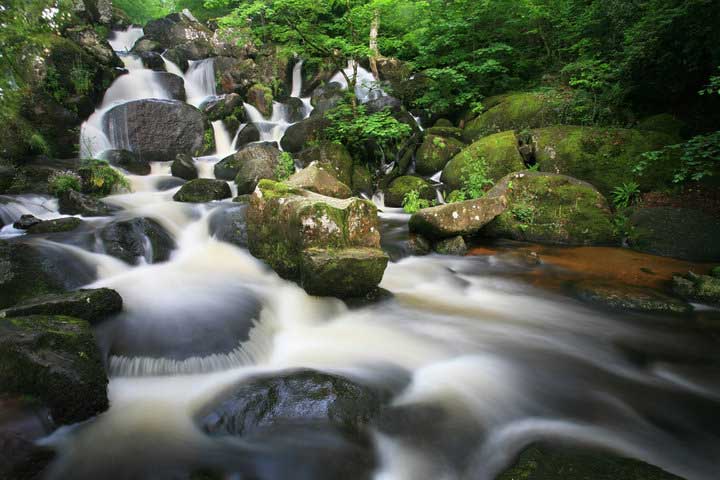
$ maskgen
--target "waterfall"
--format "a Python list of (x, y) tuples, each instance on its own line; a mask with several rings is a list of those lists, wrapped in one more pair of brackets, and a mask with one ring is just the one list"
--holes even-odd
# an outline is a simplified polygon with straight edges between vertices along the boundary
[(138, 40), (144, 36), (144, 32), (142, 27), (129, 26), (126, 30), (114, 31), (109, 35), (108, 42), (113, 50), (117, 52), (129, 52)]
[(215, 156), (223, 158), (234, 153), (234, 142), (235, 138), (231, 138), (222, 120), (218, 120), (211, 123), (213, 129), (216, 147), (216, 151)]
[(266, 119), (255, 107), (247, 103), (244, 103), (245, 110), (250, 122), (256, 126), (260, 134), (260, 141), (265, 141), (276, 142), (279, 144), (286, 130), (291, 124), (288, 120), (287, 106), (278, 102), (273, 102), (273, 111), (270, 119)]
[(187, 72), (183, 77), (185, 81), (185, 87), (187, 95), (187, 103), (197, 107), (204, 102), (207, 98), (216, 96), (216, 83), (214, 69), (214, 57), (197, 61), (191, 61)]
[(300, 98), (302, 89), (302, 70), (303, 60), (300, 60), (293, 66), (291, 97), (295, 97)]
[[(356, 96), (361, 103), (367, 103), (368, 101), (376, 99), (386, 95), (384, 91), (379, 87), (378, 82), (374, 77), (372, 73), (365, 69), (361, 66), (357, 64), (357, 74), (355, 90)], [(330, 82), (337, 82), (347, 89), (348, 83), (340, 71), (331, 78)], [(348, 65), (344, 71), (347, 76), (352, 78), (354, 65), (352, 61), (348, 61)]]

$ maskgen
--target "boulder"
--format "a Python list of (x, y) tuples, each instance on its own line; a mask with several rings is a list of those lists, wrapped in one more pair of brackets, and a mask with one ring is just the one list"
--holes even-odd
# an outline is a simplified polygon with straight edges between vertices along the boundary
[(265, 85), (259, 84), (255, 84), (247, 91), (246, 96), (247, 103), (253, 106), (265, 117), (270, 117), (272, 114), (274, 97), (271, 89)]
[(34, 297), (18, 304), (0, 311), (0, 318), (13, 317), (22, 317), (34, 315), (60, 315), (78, 318), (94, 324), (122, 311), (123, 302), (121, 297), (116, 291), (106, 288), (97, 289), (83, 289), (71, 292), (45, 295)]
[(443, 239), (437, 242), (433, 246), (433, 250), (437, 253), (444, 255), (464, 256), (467, 253), (468, 249), (467, 245), (462, 236), (457, 236), (449, 238)]
[(196, 108), (183, 102), (171, 100), (147, 99), (129, 102), (112, 108), (104, 117), (104, 129), (116, 145), (123, 145), (146, 161), (167, 161), (173, 159), (180, 153), (191, 154), (200, 153), (204, 145), (204, 136), (207, 125), (203, 114)]
[(142, 38), (137, 41), (130, 51), (139, 55), (146, 53), (162, 53), (165, 49), (159, 42), (152, 40), (148, 38)]
[(304, 119), (305, 113), (305, 105), (301, 99), (296, 97), (290, 97), (285, 105), (287, 114), (287, 118), (288, 122), (292, 123), (300, 121)]
[(341, 84), (337, 82), (331, 82), (319, 87), (314, 90), (311, 97), (311, 104), (314, 108), (312, 113), (315, 115), (321, 115), (332, 109), (342, 101), (345, 95), (345, 92)]
[(75, 230), (85, 223), (81, 219), (74, 217), (66, 217), (43, 221), (34, 225), (27, 229), (27, 234), (41, 234), (62, 233)]
[(224, 120), (232, 116), (239, 124), (245, 122), (246, 118), (242, 97), (236, 93), (232, 93), (218, 98), (213, 99), (203, 104), (200, 108), (210, 121)]
[(351, 186), (354, 194), (358, 195), (363, 194), (370, 195), (373, 191), (373, 177), (366, 165), (353, 165), (352, 182)]
[(304, 168), (314, 162), (334, 175), (341, 182), (347, 185), (352, 184), (353, 166), (353, 160), (348, 150), (341, 144), (329, 142), (324, 142), (306, 149), (299, 153), (298, 160)]
[(509, 131), (485, 137), (466, 147), (448, 162), (443, 170), (441, 180), (450, 191), (462, 189), (465, 183), (464, 179), (474, 163), (479, 162), (484, 165), (487, 178), (497, 181), (508, 174), (525, 168), (525, 164), (518, 150), (518, 141), (513, 131)]
[(91, 196), (72, 190), (63, 191), (59, 196), (59, 212), (68, 215), (81, 215), (87, 217), (92, 217), (107, 216), (111, 215), (116, 209)]
[(611, 245), (619, 243), (613, 227), (612, 216), (606, 198), (591, 185), (568, 176), (526, 171), (509, 174), (487, 193), (486, 198), (505, 197), (507, 201), (507, 209), (488, 225), (482, 232), (488, 236), (542, 243), (572, 245)]
[(30, 214), (23, 214), (18, 220), (13, 223), (13, 227), (22, 230), (26, 230), (30, 228), (35, 225), (40, 224), (41, 220)]
[(291, 153), (295, 153), (299, 152), (306, 147), (309, 142), (319, 140), (321, 132), (329, 122), (321, 116), (317, 115), (312, 115), (306, 119), (289, 126), (281, 140), (281, 145), (283, 150)]
[(384, 110), (388, 110), (393, 113), (399, 113), (402, 109), (402, 102), (398, 99), (389, 95), (383, 95), (370, 100), (364, 104), (367, 113), (371, 114), (380, 112)]
[(344, 199), (352, 196), (352, 191), (348, 186), (338, 180), (334, 175), (329, 173), (322, 167), (318, 164), (314, 162), (298, 172), (292, 175), (285, 183), (293, 187), (310, 191), (330, 197)]
[(108, 408), (107, 379), (100, 354), (88, 322), (84, 320), (63, 316), (28, 316), (0, 319), (0, 392), (36, 397), (49, 407), (52, 418), (57, 424), (69, 424), (87, 420)]
[(198, 178), (198, 171), (193, 158), (187, 154), (178, 154), (171, 165), (171, 174), (175, 177), (181, 178), (187, 180), (192, 180)]
[[(177, 75), (158, 70), (154, 75), (155, 81), (162, 86), (164, 90), (168, 92), (169, 96), (173, 99), (185, 102), (186, 98), (186, 93), (184, 79)], [(159, 56), (156, 56), (161, 62), (163, 61)], [(164, 62), (161, 67), (164, 68)]]
[(145, 38), (156, 42), (167, 49), (193, 41), (202, 40), (209, 42), (212, 37), (212, 32), (201, 24), (183, 13), (174, 13), (162, 18), (150, 21), (145, 25), (144, 30)]
[(374, 291), (382, 278), (388, 259), (380, 247), (380, 234), (376, 207), (369, 201), (354, 198), (339, 200), (267, 180), (261, 180), (251, 198), (247, 216), (249, 249), (253, 255), (264, 260), (281, 276), (296, 281), (311, 294), (343, 297), (361, 297)]
[(437, 239), (469, 235), (473, 235), (498, 216), (502, 214), (507, 207), (507, 200), (502, 194), (494, 197), (488, 197), (437, 206), (420, 210), (411, 216), (408, 229), (429, 239)]
[(692, 312), (692, 307), (684, 301), (653, 289), (604, 281), (586, 280), (577, 283), (572, 286), (573, 291), (582, 301), (621, 311), (634, 311), (648, 313), (685, 314)]
[(619, 186), (631, 179), (637, 179), (642, 191), (646, 191), (665, 188), (672, 180), (677, 160), (671, 157), (659, 159), (639, 177), (632, 171), (645, 152), (657, 150), (668, 144), (676, 143), (676, 139), (664, 133), (629, 129), (593, 127), (557, 126), (532, 131), (533, 156), (541, 171), (568, 175), (590, 183), (605, 195), (609, 195), (615, 187)]
[(211, 235), (218, 240), (233, 244), (247, 250), (247, 227), (246, 218), (247, 202), (238, 202), (236, 197), (233, 204), (222, 205), (221, 207), (214, 209), (209, 221), (209, 227)]
[(271, 429), (284, 425), (299, 425), (330, 426), (356, 436), (367, 435), (370, 422), (378, 416), (387, 396), (342, 377), (311, 370), (300, 370), (292, 372), (280, 372), (277, 376), (253, 378), (235, 387), (205, 414), (200, 421), (203, 429), (211, 435), (229, 435), (245, 436), (263, 429)]
[(436, 193), (434, 188), (426, 180), (421, 177), (408, 175), (399, 177), (392, 181), (384, 193), (384, 202), (387, 207), (402, 207), (404, 198), (406, 194), (413, 190), (419, 193), (420, 198), (430, 201), (436, 199)]
[(248, 123), (238, 132), (235, 147), (240, 148), (251, 143), (260, 141), (260, 134), (257, 126), (251, 123)]
[(211, 179), (194, 179), (184, 184), (180, 189), (173, 197), (174, 201), (193, 203), (204, 203), (229, 198), (233, 195), (230, 188), (226, 181)]
[(119, 167), (127, 171), (132, 174), (141, 175), (148, 175), (151, 171), (151, 167), (148, 161), (139, 157), (137, 154), (127, 150), (116, 149), (114, 150), (108, 150), (102, 153), (102, 159), (107, 161), (111, 165)]
[(141, 258), (148, 263), (166, 262), (175, 246), (175, 242), (163, 227), (154, 220), (143, 217), (138, 217), (129, 220), (115, 221), (108, 224), (100, 230), (99, 235), (106, 253), (127, 263), (134, 264)]
[(268, 142), (249, 144), (242, 148), (234, 154), (223, 159), (214, 166), (214, 173), (216, 178), (227, 180), (235, 180), (242, 169), (243, 175), (238, 183), (240, 189), (239, 194), (251, 193), (260, 178), (275, 178), (275, 170), (279, 162), (280, 151), (277, 148), (275, 143)]
[(632, 230), (628, 240), (630, 247), (642, 252), (694, 261), (715, 261), (720, 260), (720, 221), (716, 218), (694, 209), (668, 207), (640, 208), (631, 215), (630, 220)]
[(436, 125), (432, 127), (426, 129), (425, 132), (428, 135), (433, 135), (445, 138), (453, 138), (462, 141), (463, 139), (463, 133), (462, 129), (455, 127), (451, 124), (447, 126), (439, 126), (436, 122)]
[(673, 277), (673, 292), (690, 301), (703, 303), (713, 305), (720, 305), (720, 278), (716, 276), (704, 275), (697, 275), (691, 272), (684, 276), (677, 275)]
[(428, 133), (416, 153), (416, 172), (422, 175), (432, 175), (442, 170), (450, 160), (463, 150), (466, 146), (461, 142), (453, 138), (445, 138)]
[[(166, 72), (166, 67), (165, 62), (162, 55), (156, 52), (146, 52), (138, 54), (145, 68), (152, 70), (156, 72)], [(186, 94), (183, 85), (182, 96), (178, 94), (175, 95), (171, 95), (172, 98), (177, 99), (184, 99)]]

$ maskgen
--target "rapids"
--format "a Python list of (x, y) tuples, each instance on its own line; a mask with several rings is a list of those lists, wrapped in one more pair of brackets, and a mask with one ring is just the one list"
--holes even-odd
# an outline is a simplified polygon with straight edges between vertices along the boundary
[[(379, 195), (384, 246), (393, 256), (381, 285), (393, 296), (379, 303), (350, 308), (339, 300), (309, 296), (299, 287), (280, 278), (244, 249), (218, 239), (213, 219), (229, 210), (245, 208), (229, 201), (193, 206), (171, 200), (178, 187), (163, 190), (158, 187), (170, 177), (169, 163), (154, 163), (149, 177), (129, 176), (134, 191), (105, 199), (121, 209), (118, 218), (142, 216), (157, 220), (173, 237), (177, 246), (167, 263), (128, 265), (77, 239), (39, 241), (42, 246), (64, 252), (86, 268), (93, 278), (86, 287), (112, 287), (124, 297), (125, 311), (95, 329), (110, 371), (110, 409), (91, 421), (61, 429), (41, 441), (58, 449), (49, 479), (177, 479), (201, 465), (264, 479), (323, 479), (325, 457), (348, 453), (338, 436), (298, 430), (279, 437), (229, 439), (206, 436), (194, 422), (199, 411), (229, 386), (255, 374), (303, 367), (332, 372), (395, 391), (391, 410), (414, 419), (391, 427), (378, 426), (374, 434), (375, 480), (493, 479), (523, 447), (536, 440), (549, 438), (605, 447), (649, 462), (691, 480), (715, 480), (720, 449), (720, 377), (699, 367), (719, 354), (709, 339), (687, 327), (687, 319), (612, 314), (591, 308), (540, 281), (533, 285), (522, 274), (531, 271), (535, 279), (554, 278), (558, 266), (528, 265), (511, 256), (496, 254), (464, 257), (409, 257), (403, 248), (409, 217), (397, 209), (385, 209)], [(104, 103), (82, 129), (88, 155), (116, 146), (99, 126), (108, 106), (139, 97), (162, 96), (152, 76), (128, 56), (128, 72), (108, 90)], [(3, 200), (0, 209), (3, 222), (26, 212), (48, 219), (58, 215), (56, 202), (47, 198), (22, 196)], [(213, 61), (199, 61), (183, 77), (191, 104), (216, 94), (207, 79)], [(212, 165), (235, 150), (233, 133), (213, 123), (218, 153), (196, 159), (202, 177), (213, 177)], [(279, 140), (287, 125), (282, 104), (275, 104), (272, 119), (264, 119), (251, 106), (246, 107), (263, 140)], [(139, 37), (136, 28), (115, 35), (114, 49), (127, 51)], [(297, 62), (292, 93), (299, 96), (302, 64)], [(358, 95), (373, 95), (367, 85), (359, 85)], [(5, 228), (3, 234), (20, 234)]]

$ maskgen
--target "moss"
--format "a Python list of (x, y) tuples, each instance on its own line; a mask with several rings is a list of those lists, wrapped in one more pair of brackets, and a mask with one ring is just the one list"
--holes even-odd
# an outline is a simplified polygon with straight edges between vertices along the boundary
[(446, 138), (428, 133), (416, 153), (416, 169), (418, 173), (425, 175), (431, 175), (443, 169), (450, 159), (459, 153), (465, 146), (462, 142), (453, 138)]
[(284, 183), (262, 178), (258, 183), (257, 187), (261, 193), (263, 198), (267, 200), (271, 200), (297, 194), (301, 191)]
[(208, 179), (195, 179), (185, 183), (173, 197), (174, 201), (193, 203), (203, 203), (232, 197), (231, 189), (228, 184), (222, 180)]
[(664, 113), (644, 118), (637, 124), (636, 129), (664, 133), (673, 137), (679, 141), (683, 136), (684, 131), (687, 129), (687, 125), (682, 121), (678, 119), (673, 115), (668, 113)]
[(464, 148), (461, 152), (451, 159), (443, 170), (441, 179), (450, 190), (458, 190), (463, 188), (464, 184), (463, 178), (471, 163), (480, 158), (484, 158), (487, 169), (487, 177), (494, 181), (498, 180), (508, 174), (526, 168), (523, 159), (518, 150), (518, 140), (511, 130), (486, 137)]
[(203, 136), (203, 144), (199, 151), (197, 152), (195, 156), (211, 155), (216, 149), (214, 131), (211, 126), (205, 129)]
[(431, 201), (436, 197), (435, 191), (431, 185), (423, 178), (415, 176), (401, 176), (392, 181), (385, 193), (385, 204), (390, 207), (402, 207), (405, 196), (411, 191), (417, 191), (420, 198)]
[(303, 166), (307, 166), (314, 161), (318, 162), (319, 166), (336, 176), (338, 180), (347, 185), (351, 185), (352, 181), (353, 167), (353, 159), (346, 147), (340, 144), (331, 142), (322, 142), (317, 145), (304, 150), (299, 154), (298, 159)]
[(704, 275), (699, 275), (689, 272), (686, 276), (673, 276), (673, 290), (679, 295), (688, 300), (715, 305), (720, 305), (720, 279), (714, 276)]
[(376, 287), (382, 279), (388, 260), (387, 256), (381, 249), (361, 248), (327, 249), (311, 249), (303, 250), (300, 277), (300, 283), (310, 294), (319, 295), (329, 295), (344, 298), (362, 296)]
[(369, 195), (373, 189), (373, 180), (372, 175), (367, 167), (363, 165), (354, 165), (352, 173), (352, 191), (356, 194), (364, 193)]

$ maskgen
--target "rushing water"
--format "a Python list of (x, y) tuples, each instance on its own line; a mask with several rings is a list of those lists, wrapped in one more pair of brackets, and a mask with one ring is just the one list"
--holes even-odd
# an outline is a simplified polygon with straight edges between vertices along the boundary
[[(558, 439), (606, 447), (650, 462), (692, 480), (717, 479), (717, 460), (720, 456), (720, 376), (701, 367), (719, 359), (717, 346), (687, 325), (693, 320), (614, 314), (591, 309), (558, 291), (531, 285), (523, 275), (551, 279), (557, 267), (524, 263), (511, 256), (443, 257), (406, 257), (407, 214), (382, 206), (382, 195), (375, 198), (382, 210), (383, 244), (394, 255), (380, 286), (393, 294), (381, 303), (352, 309), (336, 299), (311, 297), (294, 284), (281, 279), (244, 249), (217, 239), (217, 217), (245, 208), (228, 201), (196, 206), (171, 201), (177, 188), (159, 188), (169, 177), (169, 163), (154, 163), (149, 177), (129, 176), (134, 191), (105, 199), (120, 208), (118, 218), (149, 217), (159, 221), (178, 245), (167, 263), (130, 265), (73, 241), (45, 240), (38, 244), (73, 257), (96, 277), (86, 286), (114, 288), (124, 297), (124, 312), (95, 329), (110, 371), (110, 410), (81, 425), (63, 428), (42, 441), (58, 449), (48, 479), (177, 479), (200, 466), (252, 475), (227, 477), (270, 479), (332, 479), (328, 456), (349, 460), (353, 454), (336, 435), (298, 429), (258, 438), (219, 438), (206, 436), (196, 424), (196, 414), (228, 387), (252, 375), (303, 367), (336, 373), (395, 392), (386, 424), (379, 424), (373, 437), (375, 480), (493, 479), (524, 446), (538, 439)], [(11, 221), (22, 213), (56, 216), (56, 203), (44, 197), (18, 197), (0, 203), (2, 221)], [(234, 149), (234, 142), (221, 125), (214, 125), (218, 150), (215, 156), (196, 159), (202, 176), (211, 178), (214, 162)], [(261, 120), (248, 108), (265, 139), (277, 139), (284, 119)], [(120, 78), (105, 97), (126, 102), (116, 91)], [(190, 71), (184, 78), (206, 78)]]

